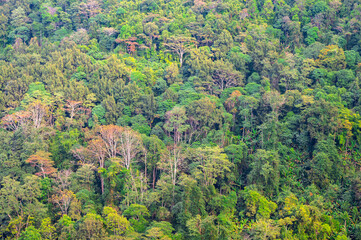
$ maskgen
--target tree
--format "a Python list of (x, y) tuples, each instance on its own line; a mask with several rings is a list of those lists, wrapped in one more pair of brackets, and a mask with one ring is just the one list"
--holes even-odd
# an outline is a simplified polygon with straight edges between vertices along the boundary
[(175, 187), (177, 183), (179, 172), (183, 167), (184, 163), (184, 158), (181, 147), (174, 144), (173, 146), (168, 146), (162, 157), (161, 156), (161, 160), (158, 164), (160, 168), (166, 172), (170, 176), (172, 185), (173, 185), (173, 198), (174, 200), (175, 191)]
[(94, 182), (95, 178), (94, 175), (94, 171), (95, 169), (93, 165), (89, 164), (84, 164), (76, 171), (75, 176), (75, 177), (78, 181), (81, 187), (81, 188), (86, 189), (90, 192), (93, 187)]
[(52, 196), (51, 201), (57, 205), (60, 209), (62, 213), (62, 215), (66, 215), (68, 214), (68, 210), (73, 199), (76, 197), (74, 193), (71, 191), (67, 189), (63, 190), (59, 190)]
[(258, 126), (261, 130), (261, 138), (262, 146), (264, 146), (264, 142), (272, 144), (275, 149), (275, 144), (278, 140), (276, 131), (277, 132), (276, 128), (278, 121), (280, 108), (284, 105), (285, 101), (285, 96), (278, 93), (280, 92), (276, 91), (272, 90), (274, 91), (269, 91), (267, 92), (263, 95), (263, 99), (265, 104), (271, 107), (272, 111), (271, 113), (267, 114), (267, 118), (262, 125)]
[(330, 45), (320, 51), (320, 54), (317, 60), (316, 59), (316, 64), (321, 67), (322, 67), (335, 71), (343, 69), (346, 67), (346, 60), (344, 52), (342, 48), (340, 48), (336, 45)]
[(165, 76), (164, 76), (167, 81), (169, 86), (173, 84), (174, 83), (182, 83), (182, 79), (180, 78), (180, 74), (178, 65), (175, 63), (171, 63), (165, 70)]
[(192, 47), (194, 43), (194, 39), (190, 37), (182, 36), (178, 36), (174, 37), (170, 37), (165, 43), (163, 43), (166, 48), (170, 49), (168, 50), (177, 54), (179, 58), (180, 68), (182, 68), (184, 60), (184, 56), (189, 52)]
[(222, 114), (220, 110), (216, 107), (215, 101), (207, 97), (205, 97), (198, 100), (192, 102), (186, 106), (186, 112), (188, 119), (187, 123), (190, 125), (190, 131), (188, 139), (189, 142), (199, 140), (199, 137), (206, 135), (210, 129), (213, 129), (216, 125), (221, 126), (222, 124)]
[(277, 238), (280, 234), (280, 229), (277, 225), (274, 220), (270, 219), (264, 219), (260, 220), (257, 220), (256, 223), (255, 222), (252, 226), (251, 232), (252, 230), (252, 236), (256, 239), (268, 240), (269, 239), (277, 239)]
[(153, 239), (158, 240), (156, 239), (167, 240), (171, 240), (171, 238), (163, 233), (163, 231), (158, 227), (153, 227), (149, 229), (148, 229), (146, 233), (146, 237), (149, 239)]
[(33, 122), (35, 128), (39, 128), (41, 125), (44, 119), (49, 113), (51, 109), (50, 108), (53, 104), (53, 99), (50, 94), (50, 93), (46, 91), (44, 84), (39, 82), (30, 83), (28, 92), (25, 94), (24, 98), (21, 103), (22, 107), (24, 107), (29, 113), (30, 111), (30, 117)]
[(213, 63), (212, 59), (213, 55), (209, 47), (201, 47), (199, 48), (191, 49), (189, 53), (189, 57), (186, 62), (189, 67), (188, 71), (191, 75), (195, 77), (193, 81), (196, 88), (198, 90), (211, 92), (213, 84), (211, 69), (212, 70)]
[(25, 126), (28, 122), (30, 118), (30, 112), (24, 111), (19, 111), (14, 113), (6, 115), (1, 119), (1, 121), (3, 125), (6, 129), (15, 131), (20, 127), (25, 127)]
[[(87, 152), (88, 150), (91, 155), (95, 157), (98, 163), (98, 172), (101, 168), (102, 170), (105, 166), (105, 163), (107, 151), (107, 147), (105, 142), (99, 139), (92, 139), (87, 148)], [(101, 185), (101, 191), (103, 195), (104, 193), (104, 180), (103, 176), (100, 175)]]
[(44, 218), (41, 223), (41, 227), (40, 225), (39, 231), (43, 239), (52, 240), (52, 239), (56, 239), (56, 232), (55, 234), (56, 228), (51, 224), (51, 220), (48, 216), (48, 218)]
[(233, 66), (231, 63), (223, 61), (224, 60), (218, 60), (214, 62), (214, 63), (212, 71), (212, 76), (214, 83), (218, 88), (221, 92), (225, 89), (231, 87), (239, 86), (242, 85), (242, 79), (243, 77), (238, 71), (234, 70)]
[(182, 137), (189, 127), (190, 126), (186, 124), (187, 119), (185, 107), (179, 107), (175, 106), (171, 111), (168, 111), (165, 115), (166, 121), (164, 125), (164, 129), (169, 133), (173, 132), (174, 145), (175, 144), (176, 144), (182, 140)]
[(25, 10), (21, 7), (17, 7), (19, 8), (14, 9), (11, 15), (11, 25), (15, 27), (16, 28), (21, 27), (27, 24), (26, 23), (27, 18), (25, 12)]
[(189, 230), (190, 236), (191, 236), (197, 239), (201, 239), (204, 240), (209, 239), (216, 240), (218, 236), (217, 232), (217, 228), (214, 222), (215, 221), (215, 217), (211, 215), (212, 216), (207, 216), (203, 218), (199, 215), (197, 215), (197, 216), (187, 221), (187, 227)]
[(339, 118), (338, 109), (334, 104), (324, 100), (323, 98), (318, 101), (314, 101), (309, 107), (304, 109), (302, 114), (302, 118), (305, 125), (306, 123), (306, 128), (310, 135), (312, 139), (322, 140), (328, 138), (329, 134), (333, 134), (338, 128), (338, 122), (337, 124)]
[(23, 231), (19, 239), (20, 240), (40, 240), (42, 239), (41, 235), (37, 229), (33, 226), (29, 226)]
[(85, 215), (84, 219), (81, 224), (80, 222), (79, 229), (79, 237), (81, 238), (85, 236), (87, 238), (85, 239), (93, 240), (100, 239), (104, 239), (107, 235), (105, 230), (103, 220), (101, 216), (93, 213), (87, 213), (89, 214)]
[(90, 0), (85, 3), (83, 1), (80, 5), (81, 12), (80, 13), (84, 15), (87, 18), (95, 17), (97, 14), (101, 12), (101, 10), (99, 2), (96, 0)]
[(82, 102), (80, 101), (67, 100), (66, 110), (69, 112), (70, 118), (72, 120), (77, 112), (77, 111), (81, 106)]
[(44, 178), (48, 175), (51, 175), (55, 173), (56, 171), (57, 170), (53, 167), (54, 163), (51, 159), (51, 157), (50, 159), (51, 153), (46, 152), (42, 151), (39, 151), (32, 155), (26, 160), (26, 162), (31, 164), (34, 167), (39, 168), (40, 172), (36, 173), (36, 175), (41, 176), (41, 174)]
[(101, 105), (96, 105), (92, 110), (92, 118), (90, 118), (88, 124), (90, 127), (94, 127), (98, 125), (99, 124), (105, 124), (106, 122), (104, 118), (106, 112), (105, 108)]
[(194, 152), (190, 152), (190, 156), (194, 159), (192, 161), (196, 163), (194, 168), (192, 170), (192, 174), (195, 179), (199, 180), (200, 184), (204, 186), (208, 186), (213, 185), (217, 183), (217, 179), (221, 179), (231, 172), (231, 169), (233, 164), (229, 161), (227, 156), (220, 147), (216, 146), (217, 147), (210, 147), (198, 148), (194, 149)]
[(132, 204), (124, 211), (123, 215), (129, 218), (130, 218), (130, 222), (136, 231), (137, 231), (141, 232), (145, 230), (145, 227), (148, 222), (146, 219), (147, 218), (150, 216), (149, 211), (144, 205), (136, 204)]
[(119, 215), (116, 211), (116, 210), (110, 207), (104, 207), (103, 211), (106, 227), (107, 225), (108, 232), (109, 230), (112, 234), (112, 235), (120, 237), (124, 235), (126, 232), (131, 231), (131, 229), (129, 221), (124, 217)]
[(274, 16), (274, 5), (272, 1), (270, 0), (266, 0), (263, 5), (262, 10), (262, 14), (267, 21), (270, 21)]
[(242, 122), (242, 138), (246, 137), (254, 128), (255, 124), (256, 118), (254, 114), (254, 110), (258, 107), (260, 100), (255, 97), (251, 96), (248, 96), (242, 95), (238, 98), (239, 101), (239, 105), (238, 109), (240, 118), (241, 116)]
[(251, 16), (251, 17), (255, 18), (259, 11), (257, 7), (257, 1), (255, 0), (248, 0), (246, 4), (248, 11)]
[(277, 153), (273, 151), (267, 151), (262, 149), (258, 149), (254, 156), (252, 163), (250, 164), (251, 170), (247, 176), (250, 183), (256, 184), (260, 189), (264, 189), (268, 195), (272, 195), (278, 192), (279, 184), (279, 166), (280, 162), (279, 157)]
[(145, 24), (143, 28), (144, 29), (144, 33), (149, 36), (150, 40), (149, 43), (149, 47), (151, 48), (153, 43), (153, 39), (157, 37), (159, 33), (159, 29), (157, 25), (156, 24), (152, 22), (149, 22)]
[[(315, 238), (326, 239), (330, 237), (331, 231), (331, 227), (329, 224), (330, 222), (326, 222), (322, 219), (322, 215), (324, 204), (324, 199), (320, 196), (314, 191), (310, 191), (313, 199), (311, 205), (306, 204), (302, 204), (294, 194), (290, 194), (286, 196), (282, 202), (283, 206), (282, 210), (280, 213), (280, 219), (277, 223), (284, 228), (292, 225), (295, 232), (298, 236), (306, 238)], [(332, 217), (330, 217), (331, 222), (332, 221)], [(318, 204), (314, 203), (318, 202)]]
[(128, 127), (126, 127), (122, 129), (119, 140), (119, 148), (120, 156), (122, 156), (124, 166), (129, 170), (131, 166), (131, 165), (134, 161), (134, 159), (138, 153), (142, 150), (141, 141), (140, 135)]
[(64, 215), (59, 219), (58, 224), (58, 225), (60, 229), (59, 239), (61, 240), (65, 240), (72, 239), (70, 240), (76, 239), (76, 232), (74, 228), (75, 222), (71, 220), (71, 219), (68, 215)]
[(258, 220), (260, 220), (265, 219), (265, 220), (269, 219), (271, 215), (275, 212), (277, 208), (277, 204), (273, 202), (268, 200), (258, 192), (256, 191), (245, 188), (245, 190), (241, 192), (247, 212), (246, 210), (246, 216), (254, 218)]
[(126, 39), (119, 39), (119, 38), (115, 40), (118, 43), (125, 43), (127, 48), (126, 48), (128, 53), (132, 55), (135, 53), (139, 45), (139, 43), (137, 41), (137, 37), (129, 37)]
[(55, 188), (61, 190), (65, 190), (69, 189), (69, 188), (71, 184), (71, 179), (73, 172), (70, 170), (72, 169), (64, 169), (59, 171), (58, 171), (56, 175), (54, 180), (57, 185)]
[(70, 35), (69, 39), (77, 44), (82, 45), (87, 45), (89, 42), (89, 36), (86, 29), (81, 28), (77, 30), (77, 31)]
[(170, 207), (174, 206), (175, 202), (174, 200), (175, 194), (175, 187), (172, 183), (172, 181), (171, 176), (170, 176), (166, 174), (162, 174), (160, 178), (157, 181), (157, 182), (154, 195), (151, 195), (154, 200), (160, 203), (162, 210), (160, 208), (160, 210), (157, 214), (157, 218), (160, 220), (164, 220), (169, 219), (170, 215), (170, 213), (166, 207)]
[(78, 163), (82, 165), (87, 164), (93, 164), (93, 162), (89, 155), (90, 153), (87, 148), (86, 148), (82, 146), (78, 145), (79, 146), (74, 146), (74, 147), (71, 151), (71, 152), (75, 158), (79, 160), (79, 162)]
[[(143, 149), (141, 145), (141, 139), (139, 134), (131, 129), (127, 127), (122, 127), (114, 125), (107, 125), (105, 126), (100, 126), (96, 129), (95, 134), (91, 136), (93, 140), (91, 140), (86, 148), (81, 147), (73, 151), (73, 154), (79, 159), (85, 162), (90, 158), (95, 157), (98, 163), (98, 171), (105, 168), (105, 161), (108, 159), (116, 159), (119, 154), (122, 158), (121, 161), (123, 164), (123, 166), (129, 170), (132, 163), (137, 154)], [(102, 195), (104, 192), (104, 178), (101, 174), (100, 178), (101, 180), (101, 185)]]
[(311, 170), (310, 172), (312, 181), (319, 186), (324, 188), (330, 184), (338, 181), (343, 178), (346, 173), (346, 171), (342, 163), (341, 157), (338, 153), (336, 145), (332, 137), (328, 137), (327, 139), (318, 141), (318, 142), (315, 146), (315, 150), (313, 153), (313, 158), (311, 161)]
[(35, 128), (39, 128), (44, 118), (48, 112), (48, 106), (44, 104), (39, 100), (35, 100), (35, 101), (29, 104), (27, 109), (31, 114), (31, 118), (34, 124), (34, 126)]
[(8, 231), (17, 239), (19, 238), (22, 230), (27, 227), (30, 226), (30, 222), (33, 217), (39, 217), (44, 211), (44, 207), (38, 200), (41, 194), (39, 181), (37, 176), (26, 176), (22, 185), (17, 181), (9, 176), (7, 176), (2, 179), (0, 193), (0, 212), (2, 215), (3, 221), (8, 224)]
[(110, 158), (114, 158), (117, 156), (119, 140), (121, 135), (121, 133), (123, 130), (123, 128), (118, 126), (112, 125), (108, 125), (104, 126), (100, 126), (99, 129), (99, 137), (100, 137), (99, 141), (95, 144), (92, 145), (99, 145), (94, 147), (99, 148), (101, 148), (100, 147), (106, 151), (108, 157)]
[(212, 50), (215, 51), (218, 58), (226, 56), (226, 55), (233, 46), (233, 38), (230, 32), (226, 30), (222, 30), (222, 31), (218, 36), (217, 40), (214, 42), (213, 47), (216, 48)]
[(148, 173), (148, 168), (152, 173), (152, 182), (153, 190), (155, 187), (156, 180), (157, 174), (157, 169), (158, 163), (160, 160), (165, 149), (165, 145), (157, 136), (153, 135), (149, 137), (142, 135), (142, 140), (144, 148), (144, 154), (146, 155), (145, 160), (145, 174), (147, 179)]
[(1, 42), (3, 47), (5, 47), (5, 45), (8, 39), (7, 38), (7, 31), (9, 27), (8, 21), (9, 19), (9, 17), (4, 14), (1, 14), (0, 17), (0, 42)]
[[(148, 232), (148, 234), (151, 233), (155, 234), (161, 239), (167, 240), (168, 238), (171, 239), (173, 231), (175, 230), (172, 226), (172, 224), (168, 222), (164, 221), (156, 222), (155, 220), (153, 223), (152, 221), (151, 227)], [(153, 231), (150, 230), (153, 229)]]

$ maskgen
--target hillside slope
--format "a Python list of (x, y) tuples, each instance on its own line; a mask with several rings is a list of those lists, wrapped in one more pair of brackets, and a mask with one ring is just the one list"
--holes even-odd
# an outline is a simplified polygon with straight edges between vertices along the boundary
[(359, 212), (361, 201), (361, 92), (360, 87), (361, 65), (361, 3), (356, 0), (246, 0), (203, 1), (199, 0), (132, 0), (2, 0), (0, 5), (0, 233), (3, 239), (192, 239), (196, 240), (229, 239), (361, 239), (361, 216)]

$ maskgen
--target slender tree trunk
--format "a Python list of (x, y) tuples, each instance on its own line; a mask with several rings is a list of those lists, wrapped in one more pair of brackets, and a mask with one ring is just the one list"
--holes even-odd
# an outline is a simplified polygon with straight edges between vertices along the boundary
[(180, 68), (182, 68), (183, 62), (183, 53), (182, 53), (179, 55), (180, 59)]
[(156, 173), (156, 167), (154, 167), (153, 170), (153, 181), (152, 186), (153, 184), (153, 191), (155, 189), (155, 185)]
[(146, 183), (148, 179), (147, 178), (147, 153), (145, 150), (145, 175)]
[(103, 196), (104, 193), (104, 179), (101, 175), (100, 177), (101, 183), (101, 190)]

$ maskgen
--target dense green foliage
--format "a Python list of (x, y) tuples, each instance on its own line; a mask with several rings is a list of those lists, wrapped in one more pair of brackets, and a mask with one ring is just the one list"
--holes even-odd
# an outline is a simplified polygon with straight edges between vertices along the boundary
[(0, 234), (2, 239), (175, 239), (213, 240), (218, 239), (361, 239), (361, 216), (359, 212), (361, 201), (361, 56), (361, 3), (357, 0), (222, 0), (218, 1), (206, 0), (2, 0), (0, 5)]

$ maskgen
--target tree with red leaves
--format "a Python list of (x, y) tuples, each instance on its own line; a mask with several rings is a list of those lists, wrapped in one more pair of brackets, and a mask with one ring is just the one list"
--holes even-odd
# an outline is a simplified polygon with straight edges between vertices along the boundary
[(15, 131), (20, 127), (24, 126), (28, 121), (30, 118), (30, 112), (24, 111), (20, 111), (10, 114), (4, 116), (1, 122), (4, 127), (4, 128)]
[(99, 136), (102, 141), (98, 142), (103, 145), (106, 152), (109, 158), (115, 158), (117, 154), (117, 149), (120, 135), (123, 128), (119, 126), (113, 125), (108, 125), (104, 126), (100, 126), (99, 129)]
[(122, 156), (123, 160), (123, 164), (129, 171), (131, 164), (132, 164), (134, 160), (136, 155), (142, 150), (141, 141), (141, 139), (140, 134), (127, 127), (122, 129), (119, 141), (119, 147), (120, 155)]
[(35, 174), (38, 176), (42, 176), (45, 178), (46, 176), (54, 174), (56, 171), (57, 170), (53, 167), (54, 163), (50, 158), (51, 154), (47, 152), (43, 151), (39, 151), (32, 155), (26, 160), (26, 162), (31, 164), (34, 167), (38, 168), (40, 171)]
[(126, 39), (117, 39), (115, 40), (118, 44), (123, 43), (127, 44), (126, 45), (126, 49), (127, 47), (128, 54), (133, 55), (136, 51), (138, 47), (139, 46), (140, 46), (138, 42), (137, 41), (138, 38), (136, 37), (130, 37)]
[[(120, 126), (112, 125), (107, 125), (105, 126), (99, 126), (86, 148), (81, 147), (73, 151), (74, 156), (83, 162), (89, 162), (88, 159), (96, 159), (98, 166), (99, 170), (105, 167), (105, 161), (108, 159), (115, 159), (119, 154), (122, 158), (122, 163), (124, 168), (130, 169), (131, 164), (133, 163), (136, 156), (142, 149), (141, 144), (141, 139), (140, 134), (136, 132), (129, 128), (125, 128)], [(100, 176), (102, 193), (104, 193), (104, 180), (102, 176)]]
[[(105, 142), (98, 138), (91, 140), (87, 148), (91, 155), (96, 158), (97, 161), (99, 166), (98, 170), (99, 169), (105, 168), (105, 163), (107, 152)], [(104, 193), (104, 177), (100, 175), (101, 185), (101, 189), (103, 195)]]

